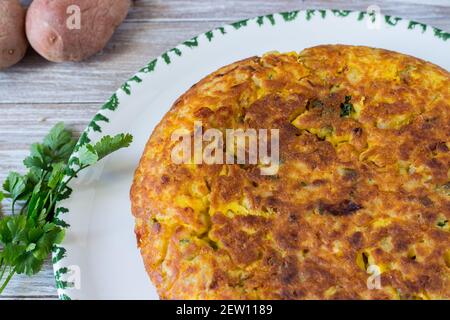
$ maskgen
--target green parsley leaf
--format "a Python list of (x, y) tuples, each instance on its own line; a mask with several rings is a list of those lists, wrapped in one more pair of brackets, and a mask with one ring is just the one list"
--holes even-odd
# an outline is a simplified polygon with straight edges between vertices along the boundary
[(44, 170), (48, 169), (46, 164), (42, 158), (33, 156), (32, 158), (31, 156), (26, 158), (25, 159), (23, 162), (26, 167), (30, 169), (33, 168), (38, 168)]
[(441, 220), (443, 221), (438, 221), (437, 226), (442, 228), (446, 226), (448, 222), (448, 220)]
[(133, 139), (132, 135), (128, 134), (119, 134), (113, 137), (109, 136), (103, 137), (99, 142), (94, 145), (94, 148), (98, 156), (99, 161), (100, 160), (112, 153), (120, 149), (128, 147), (132, 143)]
[(340, 108), (341, 109), (340, 113), (340, 117), (346, 117), (350, 115), (351, 113), (355, 111), (352, 103), (350, 103), (352, 97), (350, 96), (345, 96), (345, 102), (343, 103), (341, 103)]
[(36, 244), (35, 243), (31, 243), (27, 246), (26, 251), (27, 252), (31, 252), (36, 248)]
[(92, 145), (86, 144), (88, 145), (84, 145), (79, 149), (78, 154), (78, 156), (79, 162), (81, 166), (89, 166), (95, 164), (99, 159), (99, 158), (96, 151)]
[(43, 143), (35, 143), (30, 146), (30, 156), (24, 160), (24, 164), (27, 168), (32, 169), (50, 170), (53, 163), (62, 162), (67, 162), (68, 159), (73, 152), (76, 142), (72, 137), (71, 132), (65, 129), (63, 123), (59, 123), (53, 127), (49, 133), (44, 139)]
[(44, 138), (43, 145), (47, 146), (51, 150), (60, 156), (61, 158), (66, 159), (70, 156), (73, 150), (72, 145), (74, 148), (76, 141), (72, 137), (71, 132), (65, 129), (64, 123), (57, 123), (51, 130), (48, 135)]
[(66, 164), (62, 162), (61, 162), (54, 164), (52, 167), (52, 171), (48, 181), (48, 187), (51, 189), (55, 189), (62, 180), (63, 179), (65, 174)]
[(3, 185), (3, 189), (9, 193), (9, 197), (11, 198), (13, 202), (17, 201), (20, 197), (25, 191), (27, 186), (27, 182), (26, 177), (20, 175), (19, 173), (15, 172), (11, 172), (8, 176), (6, 180)]

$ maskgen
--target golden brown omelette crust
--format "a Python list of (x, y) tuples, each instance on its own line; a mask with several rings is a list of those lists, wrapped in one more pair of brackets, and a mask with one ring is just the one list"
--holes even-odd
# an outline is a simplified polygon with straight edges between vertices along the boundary
[[(448, 72), (430, 63), (391, 51), (355, 46), (325, 45), (307, 49), (299, 53), (269, 53), (261, 57), (253, 57), (224, 67), (205, 78), (180, 97), (152, 134), (137, 170), (131, 192), (132, 210), (136, 220), (136, 235), (147, 270), (162, 299), (386, 299), (409, 298), (429, 299), (450, 298), (450, 199), (449, 195), (450, 129), (450, 77)], [(263, 128), (280, 130), (280, 168), (276, 176), (262, 176), (257, 165), (175, 165), (169, 160), (173, 145), (169, 137), (175, 129), (184, 128), (192, 131), (194, 121), (202, 121), (204, 128)], [(371, 264), (377, 264), (381, 270), (381, 290), (368, 290), (366, 268)], [(346, 100), (352, 105), (351, 113), (342, 114)]]

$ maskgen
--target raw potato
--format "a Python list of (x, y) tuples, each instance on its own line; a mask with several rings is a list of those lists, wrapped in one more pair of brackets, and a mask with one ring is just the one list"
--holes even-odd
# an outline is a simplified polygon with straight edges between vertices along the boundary
[[(28, 10), (26, 21), (26, 34), (31, 45), (37, 52), (48, 60), (56, 62), (71, 61), (81, 61), (99, 52), (104, 48), (116, 29), (126, 17), (131, 4), (131, 0), (34, 0)], [(72, 7), (77, 5), (80, 13), (80, 29), (76, 28), (76, 14)]]
[(0, 69), (9, 67), (20, 61), (24, 56), (28, 47), (28, 43), (25, 34), (25, 10), (20, 4), (19, 0), (0, 0)]

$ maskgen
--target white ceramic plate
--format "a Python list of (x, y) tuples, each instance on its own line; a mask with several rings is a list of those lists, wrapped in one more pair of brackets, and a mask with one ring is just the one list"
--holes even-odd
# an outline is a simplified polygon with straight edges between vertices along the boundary
[(153, 129), (177, 98), (199, 80), (220, 67), (249, 56), (260, 55), (268, 51), (300, 51), (305, 48), (321, 44), (340, 44), (363, 45), (393, 50), (427, 60), (450, 71), (450, 34), (432, 27), (394, 17), (338, 10), (305, 10), (269, 15), (242, 21), (211, 31), (187, 41), (152, 61), (119, 89), (97, 114), (82, 136), (80, 144), (88, 139), (94, 141), (103, 135), (128, 132), (134, 135), (134, 141), (131, 147), (116, 153), (84, 173), (71, 184), (73, 191), (71, 199), (60, 204), (59, 218), (69, 224), (66, 237), (62, 245), (54, 249), (53, 258), (58, 293), (61, 299), (157, 299), (158, 295), (147, 277), (135, 240), (133, 219), (130, 210), (129, 191), (133, 176), (145, 144)]

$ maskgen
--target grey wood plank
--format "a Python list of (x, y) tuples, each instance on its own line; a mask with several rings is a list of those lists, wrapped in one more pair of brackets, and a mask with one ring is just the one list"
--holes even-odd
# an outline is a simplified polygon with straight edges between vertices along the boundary
[(18, 299), (33, 298), (53, 299), (57, 298), (57, 295), (55, 287), (55, 280), (53, 274), (53, 268), (50, 260), (47, 260), (44, 265), (42, 271), (38, 274), (32, 277), (24, 275), (17, 275), (12, 278), (8, 286), (0, 297), (0, 299)]
[(102, 53), (82, 63), (51, 63), (39, 57), (37, 53), (30, 50), (24, 60), (15, 66), (0, 73), (0, 103), (56, 103), (103, 102), (127, 79), (152, 59), (166, 50), (191, 37), (217, 26), (217, 22), (205, 22), (192, 23), (188, 22), (129, 22), (122, 25)]
[[(209, 0), (134, 0), (127, 21), (138, 20), (209, 20), (226, 21), (252, 17), (264, 14), (285, 11), (310, 8), (326, 8), (360, 10), (365, 10), (370, 5), (377, 4), (384, 14), (399, 15), (411, 19), (426, 21), (437, 24), (442, 23), (448, 25), (449, 21), (445, 17), (445, 12), (448, 12), (449, 0), (380, 0), (376, 1), (368, 0), (223, 0), (219, 1)], [(24, 5), (28, 5), (32, 0), (20, 0)]]
[(136, 0), (130, 12), (128, 20), (147, 20), (151, 19), (158, 20), (164, 19), (171, 20), (175, 19), (190, 20), (209, 20), (228, 21), (251, 17), (269, 13), (311, 8), (326, 8), (360, 10), (366, 10), (369, 5), (377, 4), (380, 8), (383, 14), (398, 15), (406, 18), (413, 19), (432, 24), (440, 25), (442, 27), (449, 25), (448, 17), (450, 14), (449, 2), (445, 0), (431, 0), (395, 1), (383, 0), (379, 1), (365, 0), (352, 1), (346, 0), (306, 0), (302, 1), (282, 0), (228, 0), (222, 1), (200, 0), (193, 1), (187, 0), (153, 1), (154, 0)]
[(32, 143), (40, 141), (48, 132), (51, 127), (58, 122), (62, 121), (78, 136), (98, 110), (100, 106), (94, 103), (81, 105), (71, 104), (6, 104), (0, 105), (0, 141), (0, 181), (3, 181), (9, 171), (15, 170), (20, 172), (24, 170), (22, 160), (27, 156), (29, 148)]

